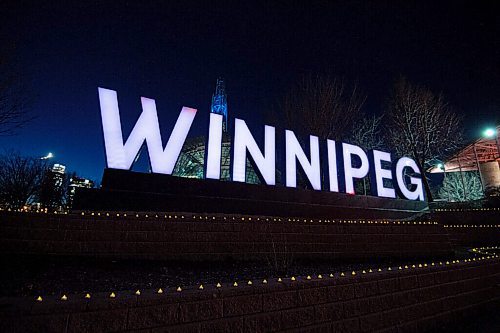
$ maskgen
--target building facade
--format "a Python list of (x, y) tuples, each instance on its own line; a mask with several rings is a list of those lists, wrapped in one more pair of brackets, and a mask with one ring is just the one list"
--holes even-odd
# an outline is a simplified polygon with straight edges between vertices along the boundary
[(70, 179), (68, 187), (68, 201), (67, 203), (69, 207), (73, 207), (72, 206), (77, 188), (93, 188), (95, 183), (91, 180), (80, 177), (73, 175)]
[[(203, 135), (199, 137), (189, 138), (185, 142), (172, 175), (189, 178), (196, 178), (200, 179), (204, 178), (205, 147), (207, 140)], [(211, 113), (221, 114), (223, 117), (223, 131), (221, 157), (221, 175), (220, 179), (226, 181), (230, 180), (231, 156), (231, 138), (228, 132), (228, 114), (227, 95), (225, 89), (224, 79), (218, 78), (215, 91), (212, 97), (212, 101), (210, 109)], [(246, 177), (246, 183), (255, 184), (260, 184), (260, 181), (251, 164), (247, 160)]]

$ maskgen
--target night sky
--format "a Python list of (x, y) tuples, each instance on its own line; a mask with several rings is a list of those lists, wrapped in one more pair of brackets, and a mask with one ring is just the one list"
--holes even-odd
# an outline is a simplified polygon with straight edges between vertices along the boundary
[(3, 45), (14, 43), (18, 46), (16, 61), (29, 88), (28, 93), (33, 98), (32, 109), (37, 118), (13, 137), (0, 137), (0, 147), (17, 150), (24, 154), (38, 156), (53, 152), (59, 162), (82, 175), (99, 181), (105, 164), (104, 148), (97, 92), (98, 86), (117, 90), (125, 137), (141, 112), (140, 95), (156, 99), (164, 141), (166, 141), (182, 105), (199, 109), (190, 136), (204, 134), (208, 125), (208, 112), (217, 77), (222, 75), (226, 81), (230, 116), (242, 118), (254, 126), (263, 126), (265, 115), (295, 80), (306, 74), (322, 74), (344, 77), (347, 81), (356, 82), (367, 96), (364, 112), (380, 114), (395, 79), (401, 75), (438, 93), (442, 92), (453, 107), (465, 116), (466, 133), (469, 139), (478, 136), (483, 128), (500, 122), (500, 21), (493, 1), (395, 1), (305, 2), (301, 5), (292, 5), (294, 1), (268, 1), (262, 2), (236, 1), (232, 4), (212, 1), (201, 3), (182, 1), (125, 1), (101, 2), (91, 1), (71, 2), (39, 1), (35, 2), (3, 1), (0, 7), (0, 34)]

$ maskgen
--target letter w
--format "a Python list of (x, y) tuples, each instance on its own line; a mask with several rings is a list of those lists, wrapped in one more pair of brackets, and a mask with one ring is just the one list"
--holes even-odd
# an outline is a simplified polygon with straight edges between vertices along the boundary
[(124, 145), (123, 140), (121, 124), (116, 91), (102, 88), (98, 88), (107, 162), (107, 167), (112, 168), (129, 170), (134, 162), (145, 140), (149, 154), (151, 167), (153, 173), (171, 174), (196, 114), (197, 110), (187, 107), (183, 107), (168, 141), (164, 150), (163, 149), (155, 101), (152, 99), (141, 97), (142, 108), (143, 110)]

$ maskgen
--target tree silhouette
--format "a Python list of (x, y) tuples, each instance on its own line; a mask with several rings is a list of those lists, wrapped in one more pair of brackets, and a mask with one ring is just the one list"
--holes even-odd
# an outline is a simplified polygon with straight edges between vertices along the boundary
[[(349, 139), (350, 143), (354, 144), (361, 147), (366, 151), (377, 149), (382, 149), (384, 146), (381, 123), (383, 116), (373, 116), (364, 117), (355, 124), (352, 131)], [(361, 180), (357, 180), (355, 183), (355, 192), (364, 194), (365, 196), (370, 190), (370, 184), (365, 177)]]
[(425, 174), (427, 163), (434, 159), (442, 158), (457, 148), (462, 140), (461, 118), (455, 113), (451, 109), (445, 101), (442, 95), (436, 95), (424, 87), (413, 85), (404, 78), (400, 78), (396, 83), (387, 110), (388, 127), (387, 131), (389, 143), (395, 148), (400, 155), (408, 155), (416, 161), (423, 180), (424, 186), (428, 201), (432, 201), (433, 199), (429, 184)]
[(11, 135), (15, 134), (19, 129), (33, 118), (29, 111), (28, 106), (31, 101), (26, 92), (25, 85), (23, 78), (14, 61), (16, 48), (13, 46), (2, 45), (0, 52), (0, 136)]
[(292, 87), (280, 102), (275, 116), (276, 120), (282, 120), (284, 125), (288, 128), (296, 131), (303, 136), (316, 135), (323, 139), (330, 139), (339, 140), (347, 137), (355, 121), (360, 116), (361, 108), (366, 98), (360, 94), (356, 86), (348, 88), (344, 81), (337, 78), (331, 79), (327, 77), (315, 76), (309, 75), (304, 77), (294, 85)]
[(0, 204), (7, 208), (17, 209), (21, 208), (31, 200), (36, 195), (40, 188), (44, 173), (47, 168), (46, 163), (38, 158), (29, 157), (25, 157), (16, 152), (9, 152), (0, 156)]

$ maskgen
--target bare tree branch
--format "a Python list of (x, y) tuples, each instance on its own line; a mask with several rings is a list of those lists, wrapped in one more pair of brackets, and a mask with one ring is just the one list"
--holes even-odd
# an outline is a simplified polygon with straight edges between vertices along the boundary
[(400, 78), (395, 85), (387, 111), (388, 127), (388, 140), (400, 155), (408, 155), (415, 159), (422, 175), (425, 189), (429, 201), (432, 201), (432, 196), (428, 182), (425, 176), (425, 168), (428, 162), (434, 159), (442, 157), (457, 149), (462, 140), (462, 125), (461, 118), (455, 113), (451, 109), (445, 101), (442, 95), (435, 95), (429, 90), (423, 87), (413, 85), (404, 78)]
[(289, 92), (285, 95), (278, 107), (278, 118), (284, 120), (284, 124), (289, 128), (294, 130), (303, 135), (308, 135), (313, 134), (325, 139), (330, 139), (339, 140), (347, 136), (358, 116), (365, 99), (359, 92), (356, 86), (351, 89), (347, 88), (343, 80), (310, 75), (305, 77), (291, 88)]
[(29, 105), (31, 101), (28, 97), (22, 76), (20, 72), (16, 67), (14, 61), (15, 47), (8, 47), (3, 46), (0, 52), (0, 136), (13, 135), (22, 127), (34, 118), (29, 111)]
[(38, 158), (28, 157), (24, 157), (15, 152), (7, 152), (0, 156), (0, 204), (5, 207), (17, 209), (28, 203), (36, 195), (40, 188), (45, 171), (47, 167), (46, 163)]
[(384, 116), (373, 116), (369, 117), (364, 117), (354, 125), (349, 141), (353, 144), (360, 146), (366, 150), (379, 149), (383, 148), (384, 146), (383, 136), (381, 132), (381, 122)]

